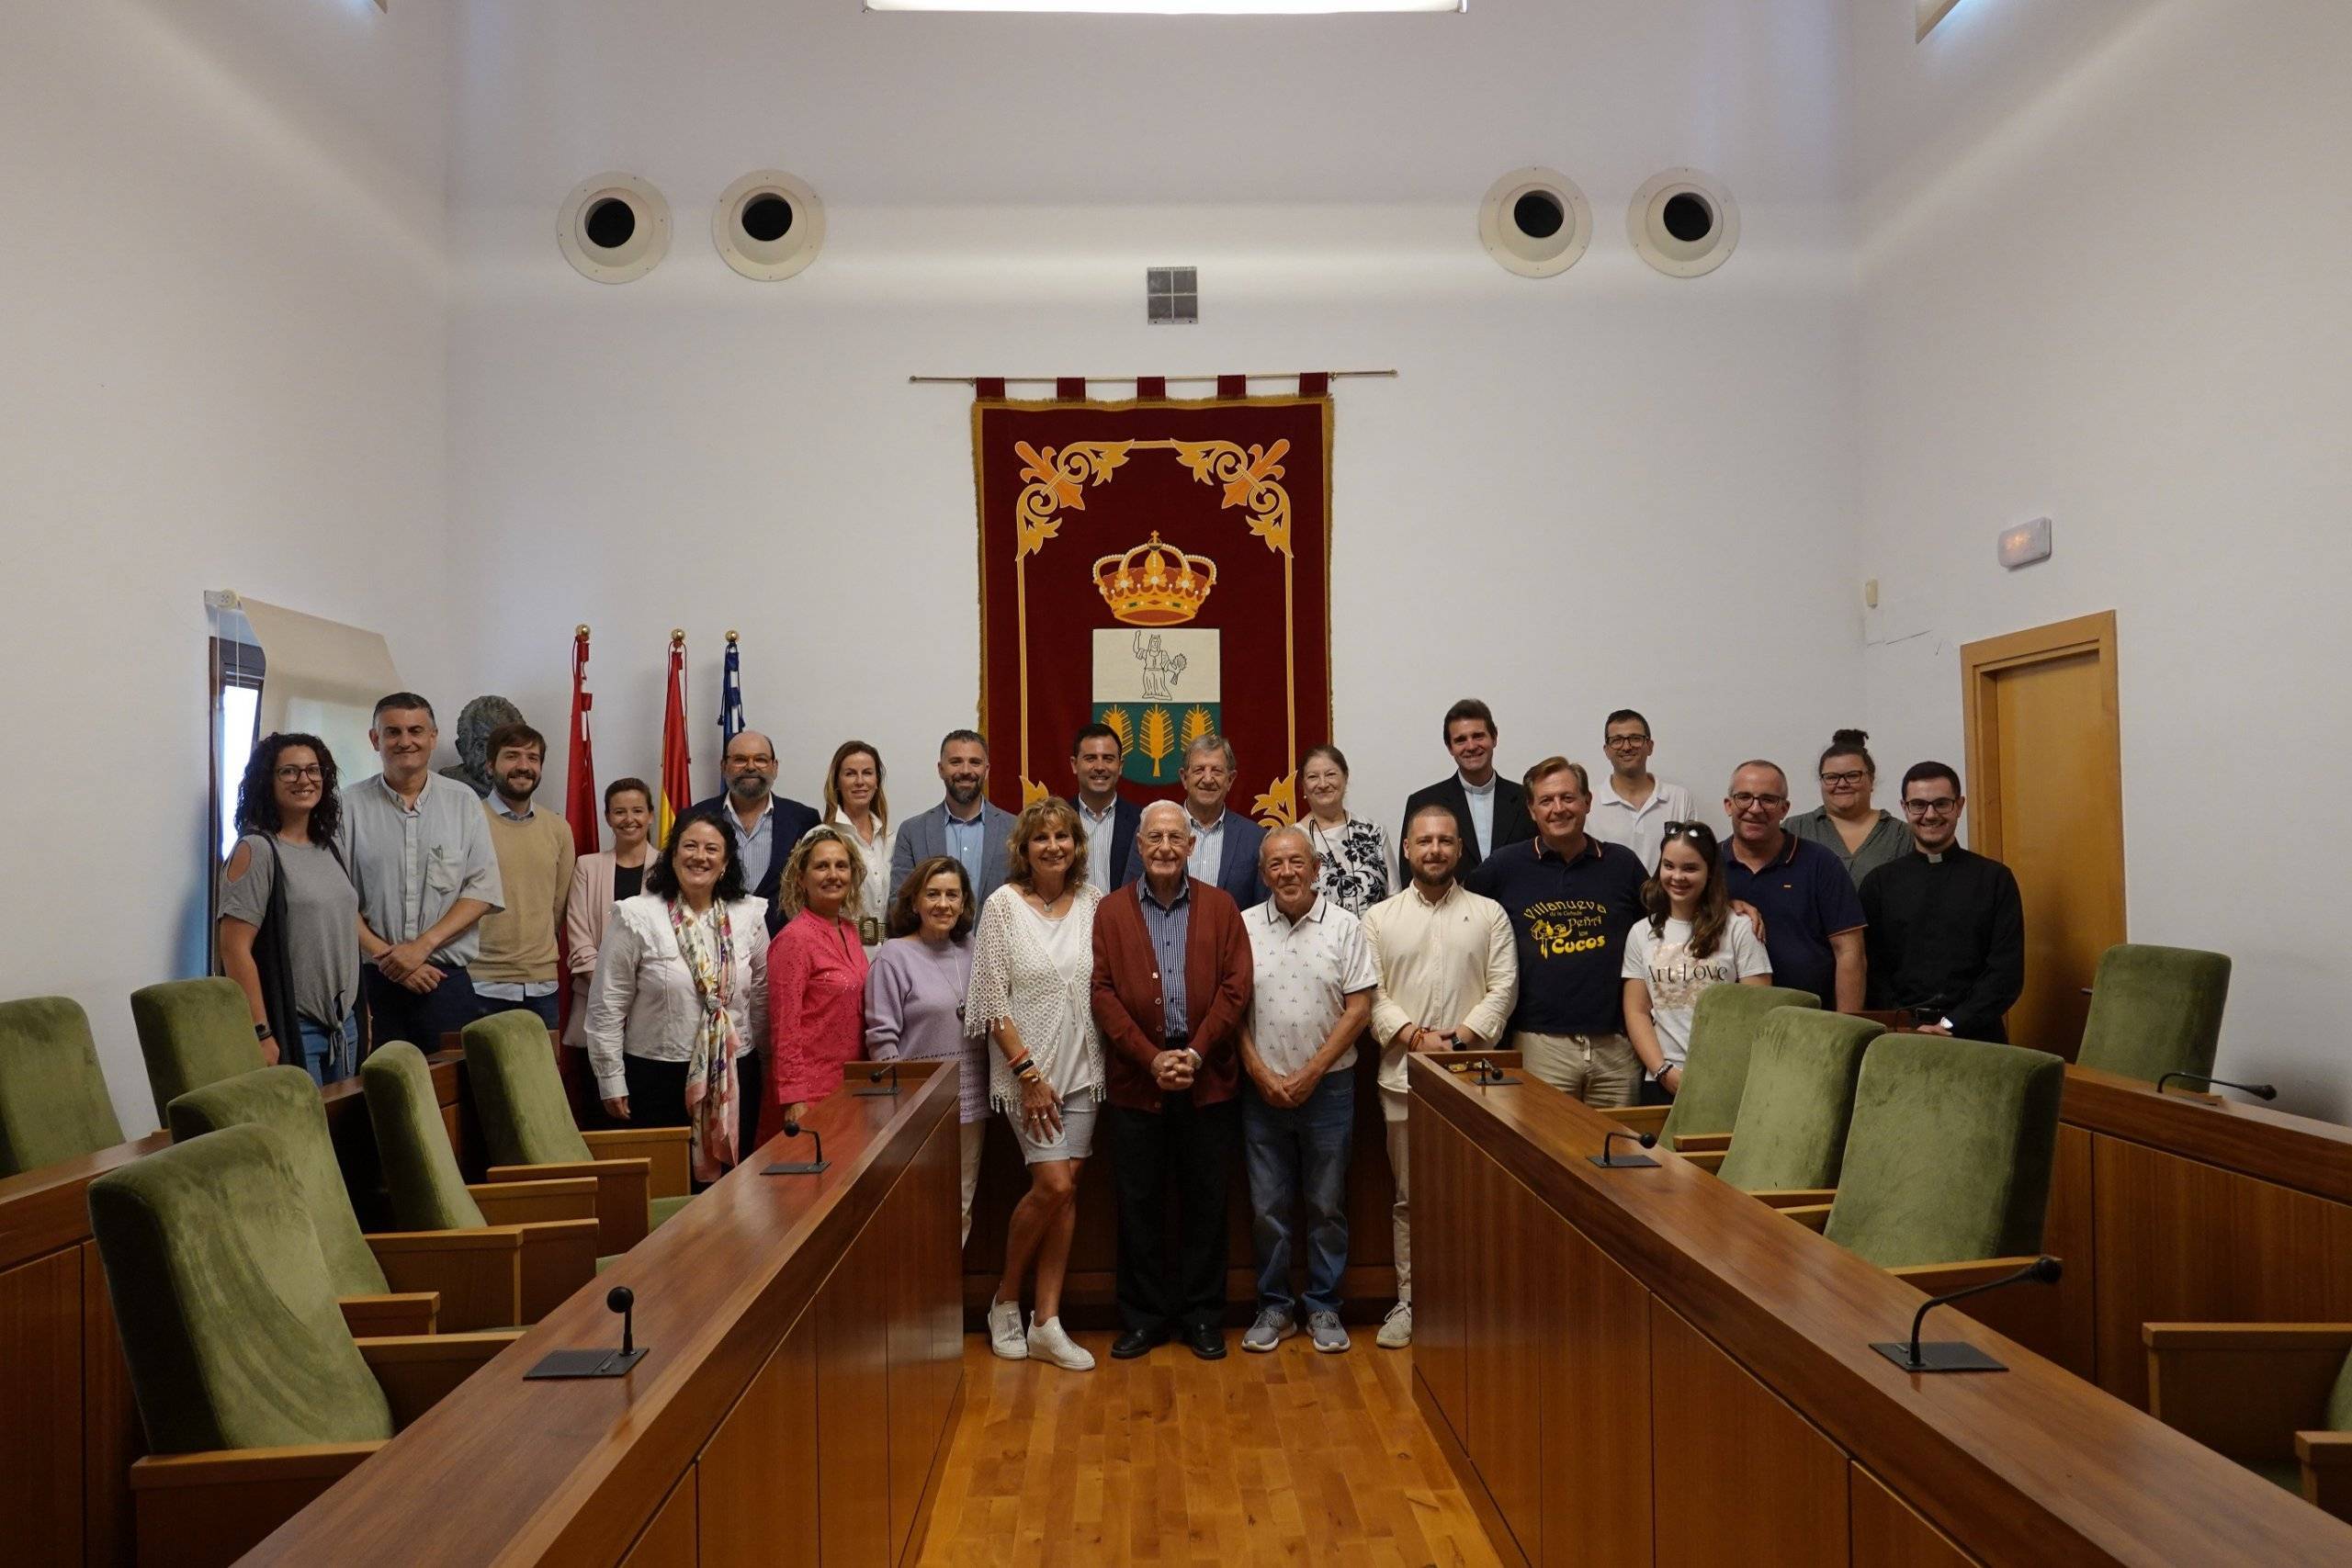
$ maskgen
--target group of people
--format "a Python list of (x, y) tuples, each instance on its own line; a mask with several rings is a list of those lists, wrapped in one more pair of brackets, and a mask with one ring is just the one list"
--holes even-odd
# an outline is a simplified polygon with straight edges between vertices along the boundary
[(527, 1007), (555, 1026), (560, 963), (572, 988), (567, 1042), (582, 1047), (605, 1115), (617, 1122), (688, 1126), (696, 1178), (707, 1182), (839, 1085), (851, 1061), (959, 1061), (963, 1224), (967, 1237), (987, 1122), (1003, 1116), (1028, 1168), (986, 1323), (995, 1353), (1083, 1371), (1095, 1363), (1059, 1324), (1080, 1172), (1103, 1134), (1118, 1207), (1118, 1359), (1180, 1338), (1204, 1359), (1224, 1357), (1227, 1183), (1238, 1147), (1250, 1188), (1259, 1303), (1242, 1348), (1261, 1352), (1303, 1331), (1319, 1351), (1350, 1348), (1340, 1316), (1359, 1047), (1369, 1034), (1391, 1169), (1397, 1297), (1377, 1342), (1405, 1346), (1412, 1333), (1406, 1055), (1494, 1045), (1521, 1051), (1528, 1074), (1599, 1107), (1669, 1101), (1679, 1087), (1698, 994), (1710, 984), (1780, 984), (1842, 1010), (1902, 1010), (1918, 1030), (1996, 1041), (2023, 980), (2021, 903), (2007, 869), (1956, 844), (1963, 795), (1954, 769), (1923, 761), (1902, 776), (1900, 821), (1873, 804), (1877, 770), (1861, 732), (1841, 729), (1817, 761), (1822, 806), (1792, 818), (1786, 771), (1759, 758), (1734, 769), (1723, 804), (1728, 836), (1696, 819), (1689, 792), (1649, 773), (1655, 739), (1639, 712), (1608, 716), (1604, 779), (1556, 754), (1504, 779), (1492, 712), (1466, 698), (1443, 716), (1450, 775), (1408, 798), (1398, 836), (1349, 809), (1347, 758), (1326, 745), (1299, 759), (1300, 819), (1270, 829), (1227, 807), (1237, 760), (1221, 736), (1198, 738), (1182, 758), (1182, 801), (1126, 799), (1118, 734), (1091, 723), (1071, 742), (1072, 792), (1008, 812), (988, 801), (988, 741), (958, 728), (939, 748), (940, 803), (902, 819), (890, 816), (879, 752), (854, 739), (833, 752), (818, 809), (776, 795), (774, 743), (748, 729), (727, 743), (721, 795), (690, 808), (654, 843), (652, 791), (626, 778), (604, 793), (613, 849), (574, 859), (568, 826), (532, 803), (547, 748), (526, 724), (491, 736), (489, 799), (428, 770), (437, 734), (429, 703), (408, 692), (380, 701), (371, 733), (381, 772), (345, 788), (315, 737), (275, 734), (256, 747), (239, 800), (240, 840), (224, 872), (220, 953), (248, 995), (264, 1047), (327, 1081), (352, 1069), (363, 998), (372, 1040), (429, 1040), (488, 1011)]

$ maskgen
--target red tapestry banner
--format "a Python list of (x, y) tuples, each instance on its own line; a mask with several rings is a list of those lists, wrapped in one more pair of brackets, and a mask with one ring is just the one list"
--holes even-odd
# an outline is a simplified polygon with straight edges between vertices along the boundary
[(1230, 808), (1270, 824), (1294, 820), (1298, 757), (1330, 738), (1329, 575), (1331, 400), (1324, 396), (1105, 402), (978, 400), (973, 416), (982, 592), (980, 727), (991, 740), (991, 795), (1008, 809), (1046, 794), (1071, 795), (1070, 742), (1078, 728), (1099, 719), (1122, 736), (1128, 794), (1138, 800), (1181, 797), (1178, 776), (1184, 747), (1203, 733), (1223, 734), (1238, 756)]

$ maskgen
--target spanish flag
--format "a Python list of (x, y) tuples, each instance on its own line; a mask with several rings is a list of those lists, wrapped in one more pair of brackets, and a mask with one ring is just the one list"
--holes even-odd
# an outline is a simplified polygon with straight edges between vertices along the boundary
[(673, 628), (670, 641), (668, 683), (662, 750), (661, 795), (658, 811), (659, 844), (668, 845), (674, 819), (692, 805), (691, 767), (687, 733), (684, 632)]

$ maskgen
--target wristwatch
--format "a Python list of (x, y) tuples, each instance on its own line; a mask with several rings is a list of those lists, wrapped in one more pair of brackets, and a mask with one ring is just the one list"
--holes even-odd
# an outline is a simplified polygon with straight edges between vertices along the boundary
[(254, 1024), (254, 1035), (257, 1041), (270, 1040), (274, 1037), (271, 1026), (266, 1022)]

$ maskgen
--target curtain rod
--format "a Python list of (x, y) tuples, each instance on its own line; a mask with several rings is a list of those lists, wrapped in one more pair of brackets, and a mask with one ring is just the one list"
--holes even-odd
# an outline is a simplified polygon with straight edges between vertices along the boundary
[[(910, 384), (949, 384), (972, 385), (982, 379), (1001, 379), (1007, 385), (1055, 385), (1063, 378), (1042, 376), (984, 378), (967, 376), (940, 376), (910, 375), (908, 378)], [(1371, 370), (1345, 370), (1327, 372), (1332, 379), (1378, 378), (1396, 378), (1400, 373), (1392, 368)], [(1168, 385), (1214, 383), (1223, 378), (1216, 375), (1179, 375), (1160, 378)], [(1291, 378), (1302, 373), (1295, 371), (1276, 373), (1246, 373), (1244, 380)], [(1133, 375), (1083, 378), (1086, 381), (1131, 382), (1143, 378)]]

